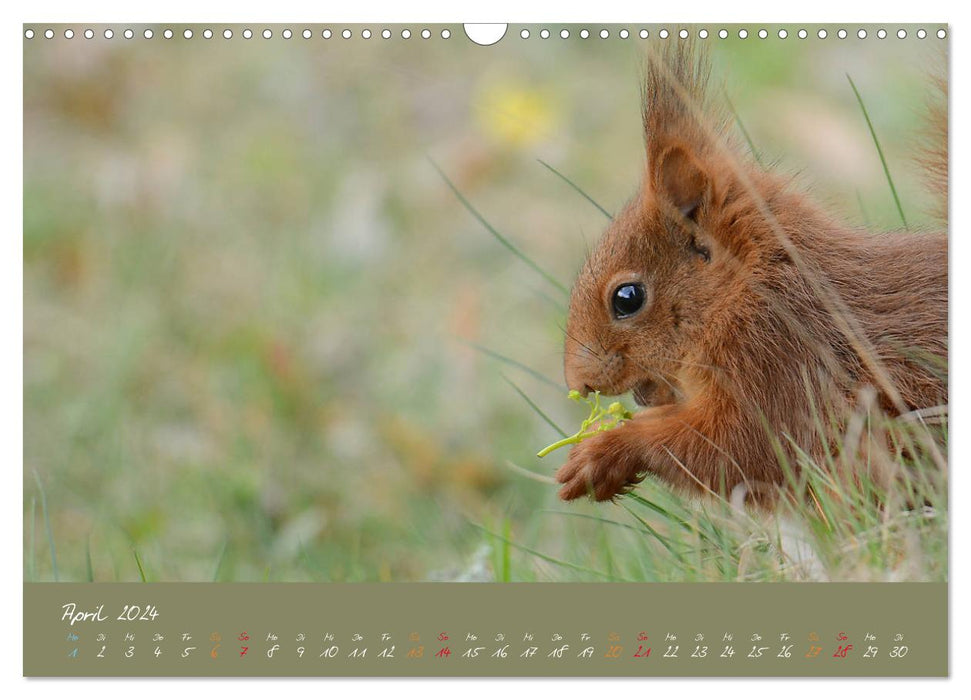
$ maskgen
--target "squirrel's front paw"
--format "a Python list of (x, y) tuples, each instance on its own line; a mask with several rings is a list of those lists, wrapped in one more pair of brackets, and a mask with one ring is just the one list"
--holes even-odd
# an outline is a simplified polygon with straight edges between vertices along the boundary
[(632, 456), (630, 448), (621, 437), (620, 432), (623, 428), (619, 428), (587, 439), (573, 447), (567, 461), (557, 472), (555, 477), (558, 482), (564, 484), (559, 493), (562, 500), (572, 500), (584, 495), (589, 495), (597, 501), (609, 500), (620, 494), (625, 493), (635, 484), (641, 481), (643, 477), (638, 475), (636, 461)]

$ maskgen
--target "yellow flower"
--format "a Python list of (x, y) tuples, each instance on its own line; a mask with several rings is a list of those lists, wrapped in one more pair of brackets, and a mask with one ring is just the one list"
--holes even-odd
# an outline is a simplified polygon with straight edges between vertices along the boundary
[(476, 101), (476, 115), (483, 130), (491, 137), (499, 142), (518, 147), (527, 147), (544, 139), (552, 131), (554, 120), (554, 111), (548, 99), (537, 90), (521, 84), (506, 80), (484, 84)]

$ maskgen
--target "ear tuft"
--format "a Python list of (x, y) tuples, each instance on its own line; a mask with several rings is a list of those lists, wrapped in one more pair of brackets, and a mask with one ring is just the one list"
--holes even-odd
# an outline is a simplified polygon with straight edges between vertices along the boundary
[(654, 170), (654, 190), (658, 196), (678, 209), (686, 218), (694, 220), (709, 188), (709, 178), (695, 158), (680, 146), (672, 146), (662, 153)]

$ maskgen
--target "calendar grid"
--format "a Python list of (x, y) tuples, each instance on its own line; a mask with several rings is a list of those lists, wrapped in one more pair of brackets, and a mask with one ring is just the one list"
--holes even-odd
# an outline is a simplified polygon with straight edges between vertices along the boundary
[(25, 672), (27, 676), (658, 676), (938, 676), (947, 675), (946, 584), (892, 584), (414, 584), (25, 584)]

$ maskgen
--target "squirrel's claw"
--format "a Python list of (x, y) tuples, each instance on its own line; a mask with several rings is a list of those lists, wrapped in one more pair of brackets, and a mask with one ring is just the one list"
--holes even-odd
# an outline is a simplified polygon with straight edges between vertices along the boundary
[(613, 430), (588, 439), (572, 448), (567, 461), (557, 472), (555, 476), (556, 480), (563, 485), (559, 493), (560, 498), (567, 501), (586, 495), (597, 501), (605, 501), (627, 492), (631, 486), (639, 481), (636, 470), (631, 470), (630, 451), (624, 449), (623, 442)]

